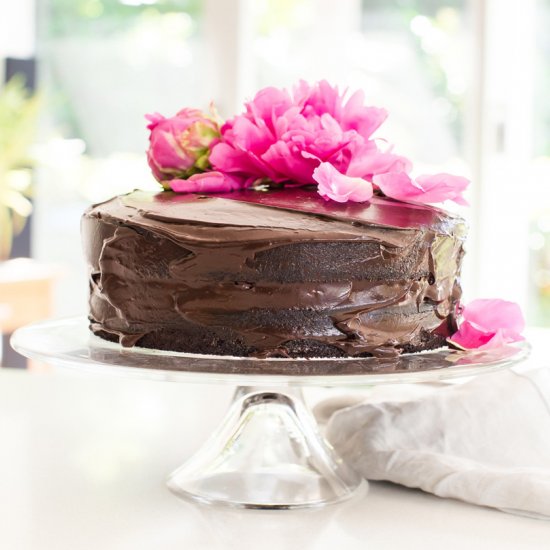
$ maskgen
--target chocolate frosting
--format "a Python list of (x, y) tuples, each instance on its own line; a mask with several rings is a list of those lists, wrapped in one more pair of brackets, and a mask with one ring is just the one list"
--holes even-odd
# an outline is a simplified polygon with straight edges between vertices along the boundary
[(134, 192), (91, 207), (82, 218), (83, 245), (90, 270), (90, 316), (92, 330), (103, 336), (117, 339), (125, 346), (137, 345), (203, 353), (270, 356), (285, 355), (392, 355), (403, 349), (410, 351), (440, 345), (454, 327), (454, 307), (460, 295), (459, 276), (465, 228), (463, 220), (440, 209), (375, 197), (368, 203), (338, 203), (323, 200), (316, 192), (302, 188), (209, 195)]

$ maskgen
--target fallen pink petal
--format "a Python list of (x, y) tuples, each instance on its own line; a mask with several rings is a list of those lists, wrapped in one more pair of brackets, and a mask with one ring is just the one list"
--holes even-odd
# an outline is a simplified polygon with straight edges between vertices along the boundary
[(462, 309), (462, 319), (458, 331), (447, 341), (462, 349), (487, 349), (497, 347), (506, 344), (525, 340), (521, 333), (525, 327), (525, 321), (520, 308), (516, 303), (498, 299), (479, 299), (473, 301)]

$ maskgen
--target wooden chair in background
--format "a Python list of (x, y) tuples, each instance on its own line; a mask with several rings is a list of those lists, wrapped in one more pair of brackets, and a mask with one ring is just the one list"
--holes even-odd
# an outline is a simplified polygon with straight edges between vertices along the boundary
[(27, 362), (25, 358), (14, 351), (9, 344), (9, 338), (16, 329), (30, 323), (45, 319), (52, 315), (54, 283), (59, 277), (60, 272), (58, 268), (28, 258), (18, 258), (0, 262), (0, 331), (2, 335), (2, 357), (1, 366), (42, 369), (42, 366), (32, 361)]

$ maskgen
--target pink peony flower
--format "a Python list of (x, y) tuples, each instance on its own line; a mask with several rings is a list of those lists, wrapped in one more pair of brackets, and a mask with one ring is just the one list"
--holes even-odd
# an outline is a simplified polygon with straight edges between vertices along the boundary
[(410, 164), (407, 160), (388, 151), (381, 151), (371, 136), (388, 116), (385, 110), (364, 105), (363, 93), (358, 91), (345, 101), (345, 94), (323, 81), (311, 86), (302, 80), (294, 89), (292, 93), (284, 89), (266, 88), (258, 92), (252, 101), (246, 104), (245, 112), (226, 122), (221, 129), (222, 138), (212, 148), (210, 160), (215, 169), (240, 178), (245, 186), (266, 179), (276, 182), (288, 182), (300, 185), (316, 183), (312, 173), (322, 163), (329, 163), (341, 174), (370, 179), (376, 174), (409, 168)]
[(512, 302), (498, 299), (478, 299), (465, 306), (462, 312), (462, 319), (458, 331), (447, 340), (457, 347), (463, 349), (486, 349), (498, 347), (505, 344), (525, 340), (521, 333), (525, 327), (525, 322), (521, 311), (518, 305)]
[(201, 173), (195, 174), (186, 179), (173, 179), (168, 182), (169, 187), (175, 192), (186, 193), (204, 193), (227, 192), (240, 188), (240, 182), (217, 171), (210, 171)]
[(218, 125), (212, 118), (198, 110), (186, 108), (178, 112), (174, 117), (166, 118), (157, 113), (146, 115), (150, 123), (147, 127), (150, 131), (150, 143), (147, 155), (149, 165), (155, 177), (165, 188), (169, 185), (166, 182), (175, 178), (186, 178), (196, 173), (210, 168), (209, 157), (211, 143), (221, 135)]
[[(380, 145), (383, 141), (372, 137), (388, 115), (385, 110), (364, 105), (364, 94), (360, 90), (349, 96), (324, 81), (311, 85), (301, 80), (292, 91), (270, 87), (260, 90), (252, 100), (246, 104), (244, 113), (229, 120), (220, 129), (214, 119), (195, 109), (184, 109), (168, 119), (157, 113), (147, 116), (151, 133), (148, 161), (155, 177), (165, 187), (181, 192), (204, 191), (222, 191), (249, 187), (257, 183), (272, 182), (290, 185), (318, 184), (321, 197), (341, 202), (364, 202), (371, 198), (374, 186), (387, 196), (400, 200), (434, 203), (450, 200), (466, 205), (462, 193), (469, 183), (465, 178), (444, 174), (418, 177), (414, 182), (408, 175), (413, 166), (409, 160), (392, 152), (392, 147)], [(200, 174), (211, 172), (208, 176)]]
[(374, 176), (373, 181), (386, 196), (405, 201), (411, 201), (430, 204), (442, 202), (446, 200), (451, 200), (459, 204), (466, 205), (468, 204), (461, 194), (469, 184), (469, 180), (463, 177), (443, 173), (432, 175), (422, 175), (413, 180), (403, 171), (391, 172)]
[(337, 202), (343, 203), (348, 201), (357, 202), (364, 202), (369, 200), (373, 194), (373, 187), (371, 183), (364, 179), (357, 177), (352, 177), (342, 174), (328, 162), (324, 162), (314, 169), (313, 174), (313, 178), (318, 184), (318, 193), (326, 200), (332, 199)]

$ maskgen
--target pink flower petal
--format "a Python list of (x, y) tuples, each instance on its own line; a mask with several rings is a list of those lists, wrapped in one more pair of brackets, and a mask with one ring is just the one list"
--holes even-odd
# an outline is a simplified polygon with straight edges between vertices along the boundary
[(476, 349), (490, 343), (491, 339), (495, 336), (496, 332), (487, 332), (479, 328), (467, 321), (463, 321), (460, 326), (459, 330), (449, 338), (449, 341), (461, 349)]
[(512, 302), (495, 299), (478, 299), (465, 306), (462, 312), (462, 319), (458, 331), (447, 341), (462, 349), (488, 349), (523, 340), (524, 338), (521, 334), (525, 326), (523, 315), (518, 305)]
[(513, 332), (517, 334), (522, 332), (525, 328), (525, 321), (520, 308), (516, 303), (509, 301), (498, 299), (477, 299), (465, 306), (462, 312), (462, 316), (464, 320), (486, 329), (495, 330), (500, 329)]
[(273, 136), (267, 128), (258, 126), (251, 121), (243, 117), (240, 117), (235, 119), (232, 129), (234, 140), (234, 145), (243, 150), (249, 151), (255, 154), (260, 155), (268, 149), (273, 140)]
[(147, 114), (146, 113), (145, 117), (149, 122), (148, 126), (147, 124), (147, 129), (152, 130), (162, 121), (165, 120), (165, 117), (156, 111), (155, 113)]
[(382, 108), (364, 106), (364, 92), (360, 90), (353, 94), (347, 102), (343, 109), (342, 116), (342, 125), (344, 129), (355, 129), (364, 139), (368, 139), (381, 125), (386, 119), (388, 115), (387, 111)]
[(294, 91), (294, 96), (296, 101), (303, 106), (303, 111), (308, 115), (315, 115), (320, 116), (325, 113), (339, 118), (341, 113), (341, 96), (336, 86), (331, 86), (326, 80), (322, 80), (313, 85), (310, 85), (304, 81), (301, 81)]
[(404, 172), (391, 172), (379, 175), (373, 177), (373, 183), (375, 183), (386, 196), (400, 200), (416, 200), (418, 196), (422, 194), (422, 189)]
[(468, 179), (463, 177), (444, 173), (439, 173), (432, 175), (421, 175), (416, 178), (416, 182), (424, 191), (422, 202), (433, 203), (443, 202), (445, 200), (451, 200), (460, 204), (468, 204), (461, 195), (466, 189), (470, 183)]
[(266, 87), (257, 92), (253, 100), (246, 104), (246, 113), (240, 116), (255, 122), (258, 126), (268, 128), (274, 135), (274, 122), (293, 106), (292, 100), (287, 90), (282, 90), (272, 87)]
[(373, 178), (373, 182), (377, 185), (386, 196), (400, 200), (417, 202), (430, 204), (442, 202), (446, 200), (451, 200), (460, 204), (467, 204), (461, 194), (469, 184), (469, 180), (465, 178), (442, 173), (429, 176), (429, 175), (419, 176), (414, 182), (405, 172), (390, 172), (385, 174), (381, 174)]
[(275, 181), (282, 181), (289, 180), (303, 184), (313, 183), (313, 170), (318, 165), (318, 161), (308, 158), (304, 158), (298, 148), (293, 148), (292, 145), (284, 141), (278, 141), (271, 146), (261, 158), (278, 176), (270, 176)]
[(212, 171), (193, 175), (187, 179), (173, 179), (167, 182), (172, 190), (179, 193), (204, 193), (225, 192), (232, 191), (241, 187), (239, 183), (238, 179), (229, 177), (217, 171)]
[(412, 167), (412, 163), (405, 157), (391, 153), (391, 151), (380, 151), (374, 141), (370, 140), (363, 145), (353, 151), (346, 174), (352, 176), (362, 177), (370, 180), (377, 175), (389, 173), (407, 173)]
[(327, 200), (330, 199), (342, 203), (350, 201), (355, 202), (366, 202), (373, 196), (373, 188), (371, 183), (361, 178), (350, 177), (341, 173), (329, 163), (324, 162), (320, 164), (313, 172), (313, 179), (318, 182), (318, 193)]
[(227, 174), (232, 173), (246, 174), (257, 179), (264, 177), (271, 177), (265, 174), (270, 170), (256, 156), (249, 152), (238, 149), (226, 142), (219, 142), (213, 146), (210, 155), (210, 161), (214, 169)]

